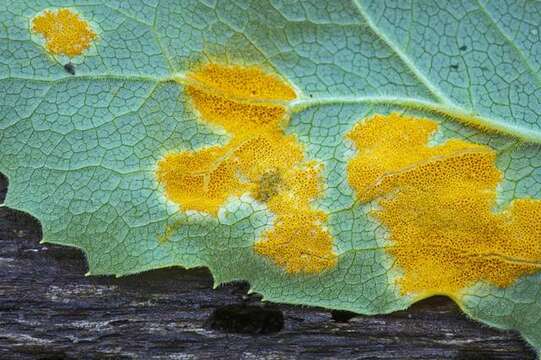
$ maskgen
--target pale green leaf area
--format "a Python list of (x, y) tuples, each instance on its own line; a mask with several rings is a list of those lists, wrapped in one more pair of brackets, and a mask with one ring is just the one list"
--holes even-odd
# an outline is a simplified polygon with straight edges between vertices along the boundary
[[(374, 113), (403, 112), (437, 119), (441, 128), (431, 141), (436, 144), (450, 138), (462, 138), (498, 149), (498, 166), (505, 178), (498, 188), (499, 206), (505, 206), (516, 197), (541, 199), (541, 1), (348, 1), (302, 0), (214, 1), (132, 0), (134, 1), (1, 1), (0, 7), (0, 171), (9, 177), (9, 191), (4, 205), (33, 214), (42, 223), (44, 242), (80, 247), (88, 257), (89, 273), (124, 275), (168, 266), (209, 267), (217, 284), (239, 279), (250, 281), (252, 290), (263, 294), (266, 300), (349, 310), (365, 314), (387, 313), (409, 307), (414, 299), (401, 295), (395, 281), (403, 272), (382, 248), (388, 241), (387, 230), (366, 214), (372, 204), (358, 205), (346, 178), (346, 165), (356, 151), (343, 135), (360, 119)], [(185, 100), (184, 87), (171, 79), (182, 78), (192, 62), (210, 57), (236, 64), (261, 64), (276, 71), (294, 85), (300, 96), (291, 104), (292, 118), (286, 132), (296, 134), (310, 157), (324, 162), (326, 190), (317, 205), (331, 215), (328, 223), (339, 259), (337, 267), (317, 275), (289, 274), (252, 249), (261, 232), (272, 225), (273, 214), (248, 195), (230, 199), (216, 217), (195, 212), (183, 212), (165, 198), (154, 174), (157, 161), (167, 152), (199, 148), (226, 141), (228, 134), (202, 124)], [(484, 282), (467, 289), (461, 308), (473, 318), (496, 327), (517, 329), (536, 350), (541, 351), (541, 273), (523, 277), (505, 289)], [(43, 38), (29, 31), (31, 19), (45, 8), (70, 7), (91, 23), (99, 38), (84, 55), (72, 59), (77, 73), (70, 76), (62, 66), (70, 59), (50, 56), (43, 48)], [(483, 128), (497, 131), (481, 131), (463, 121), (474, 114)], [(168, 241), (159, 242), (168, 225), (174, 231)]]

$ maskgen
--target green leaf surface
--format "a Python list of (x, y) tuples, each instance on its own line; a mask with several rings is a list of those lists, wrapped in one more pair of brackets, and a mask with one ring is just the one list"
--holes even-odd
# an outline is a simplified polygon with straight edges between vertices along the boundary
[[(247, 280), (266, 300), (349, 310), (366, 314), (386, 313), (406, 308), (417, 298), (402, 294), (395, 280), (404, 273), (384, 247), (388, 240), (386, 229), (368, 213), (376, 204), (358, 204), (347, 177), (347, 166), (357, 150), (344, 137), (359, 120), (376, 113), (397, 112), (434, 119), (440, 125), (434, 143), (457, 138), (488, 146), (497, 151), (497, 166), (504, 176), (498, 187), (498, 207), (503, 208), (517, 198), (541, 199), (541, 3), (536, 1), (331, 1), (311, 0), (207, 1), (139, 0), (47, 1), (7, 1), (0, 4), (0, 171), (10, 178), (5, 205), (37, 216), (42, 225), (44, 242), (80, 247), (88, 257), (89, 274), (129, 274), (168, 266), (210, 267), (217, 284), (238, 279)], [(328, 225), (339, 261), (335, 267), (318, 274), (291, 274), (252, 250), (262, 232), (272, 226), (273, 215), (265, 205), (247, 194), (229, 199), (216, 216), (192, 211), (180, 211), (177, 204), (167, 200), (155, 174), (156, 164), (167, 152), (198, 149), (226, 142), (228, 134), (202, 122), (187, 101), (186, 88), (180, 83), (194, 62), (210, 57), (222, 58), (233, 64), (256, 64), (275, 71), (296, 88), (299, 97), (288, 104), (292, 115), (286, 132), (297, 136), (309, 158), (324, 162), (325, 195), (316, 204), (329, 214)], [(496, 327), (517, 329), (539, 353), (541, 349), (541, 272), (523, 276), (507, 288), (481, 281), (466, 289), (460, 305), (470, 317)], [(73, 76), (62, 67), (70, 58), (48, 55), (42, 37), (30, 31), (32, 19), (44, 9), (71, 8), (89, 22), (99, 37), (84, 55), (71, 59), (76, 70)], [(158, 241), (167, 229), (172, 229), (169, 241)]]

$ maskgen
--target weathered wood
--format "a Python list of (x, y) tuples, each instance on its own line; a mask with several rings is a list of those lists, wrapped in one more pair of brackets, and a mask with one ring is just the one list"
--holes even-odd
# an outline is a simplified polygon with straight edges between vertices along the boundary
[[(0, 208), (0, 359), (70, 359), (137, 358), (146, 359), (237, 358), (256, 359), (333, 358), (386, 359), (393, 358), (416, 359), (534, 359), (535, 355), (515, 332), (490, 329), (467, 319), (450, 300), (442, 297), (433, 298), (414, 305), (410, 310), (382, 316), (356, 316), (350, 319), (348, 314), (334, 313), (323, 309), (281, 305), (262, 305), (257, 296), (246, 296), (246, 284), (238, 283), (212, 289), (211, 275), (204, 269), (192, 270), (172, 269), (154, 271), (118, 279), (111, 277), (85, 277), (86, 267), (83, 255), (77, 250), (59, 246), (39, 245), (41, 233), (39, 223), (27, 215), (5, 208)], [(0, 202), (5, 192), (5, 179), (0, 178)]]

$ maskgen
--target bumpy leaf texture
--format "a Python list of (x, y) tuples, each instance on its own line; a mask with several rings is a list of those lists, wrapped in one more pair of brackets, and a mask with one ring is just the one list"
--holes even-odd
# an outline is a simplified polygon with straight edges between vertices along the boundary
[(42, 222), (44, 242), (77, 246), (87, 254), (90, 274), (124, 275), (168, 266), (209, 266), (217, 284), (243, 278), (267, 300), (349, 310), (366, 314), (385, 313), (405, 308), (417, 300), (436, 294), (451, 296), (470, 317), (496, 327), (517, 329), (539, 352), (541, 345), (541, 3), (536, 1), (284, 1), (156, 1), (32, 1), (4, 1), (0, 6), (0, 170), (10, 178), (6, 205), (32, 214)]

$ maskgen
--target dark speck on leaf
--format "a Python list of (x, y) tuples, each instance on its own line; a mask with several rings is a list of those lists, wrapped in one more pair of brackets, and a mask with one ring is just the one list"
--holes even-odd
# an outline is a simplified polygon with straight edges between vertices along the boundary
[(454, 70), (458, 70), (459, 69), (459, 65), (457, 64), (452, 64), (451, 63), (450, 68)]
[(459, 50), (462, 51), (466, 51), (467, 50), (467, 46), (465, 45), (463, 45), (459, 47)]
[(75, 67), (73, 63), (69, 62), (64, 65), (64, 70), (68, 73), (72, 75), (75, 75)]

